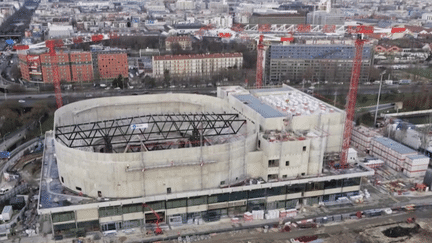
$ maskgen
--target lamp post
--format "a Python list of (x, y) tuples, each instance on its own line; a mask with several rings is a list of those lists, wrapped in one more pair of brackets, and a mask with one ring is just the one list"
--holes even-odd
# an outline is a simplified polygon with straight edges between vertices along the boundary
[(41, 136), (42, 138), (43, 134), (42, 133), (41, 120), (43, 117), (42, 115), (39, 119), (40, 130)]
[(380, 97), (381, 88), (382, 86), (383, 76), (386, 72), (386, 70), (385, 70), (379, 75), (381, 76), (379, 90), (378, 95), (376, 108), (375, 112), (374, 123), (374, 127), (376, 127), (376, 123), (378, 110)]

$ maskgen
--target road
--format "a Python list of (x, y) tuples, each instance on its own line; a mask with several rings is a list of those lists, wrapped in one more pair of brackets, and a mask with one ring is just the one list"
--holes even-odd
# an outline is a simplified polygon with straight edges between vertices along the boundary
[(355, 232), (376, 226), (404, 221), (408, 218), (414, 216), (421, 219), (428, 219), (432, 217), (432, 209), (417, 211), (413, 213), (403, 213), (380, 217), (357, 220), (358, 219), (344, 221), (338, 224), (326, 225), (318, 228), (308, 229), (301, 229), (293, 228), (292, 232), (282, 233), (279, 232), (275, 233), (261, 233), (248, 231), (244, 233), (230, 234), (228, 233), (216, 235), (209, 240), (199, 241), (205, 243), (218, 243), (222, 242), (227, 243), (245, 243), (249, 242), (258, 243), (267, 243), (286, 242), (286, 240), (303, 236), (322, 235), (332, 235), (350, 232)]

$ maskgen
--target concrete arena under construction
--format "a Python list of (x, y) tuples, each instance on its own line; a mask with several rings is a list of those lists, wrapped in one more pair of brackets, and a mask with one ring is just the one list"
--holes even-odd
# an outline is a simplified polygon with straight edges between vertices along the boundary
[[(217, 188), (222, 180), (228, 182), (244, 179), (247, 171), (253, 176), (260, 175), (255, 169), (260, 161), (252, 158), (246, 158), (248, 152), (252, 151), (256, 142), (256, 130), (243, 119), (236, 119), (237, 113), (219, 98), (201, 95), (177, 94), (102, 98), (83, 101), (62, 107), (55, 113), (55, 123), (56, 139), (55, 144), (60, 178), (64, 186), (92, 197), (127, 198), (178, 192)], [(219, 131), (227, 135), (217, 135)], [(134, 125), (142, 128), (132, 129)], [(201, 139), (204, 146), (199, 146)], [(245, 169), (245, 158), (248, 162)], [(201, 138), (200, 130), (204, 131)]]
[[(57, 110), (54, 119), (54, 131), (47, 133), (41, 187), (39, 213), (50, 216), (52, 228), (56, 235), (74, 229), (110, 231), (134, 227), (142, 227), (156, 219), (153, 213), (141, 205), (145, 203), (155, 210), (165, 223), (178, 225), (199, 218), (232, 217), (254, 210), (294, 209), (304, 205), (313, 205), (322, 202), (333, 202), (339, 198), (359, 194), (361, 177), (373, 175), (374, 171), (360, 165), (353, 165), (341, 173), (325, 163), (341, 151), (345, 112), (289, 86), (272, 89), (248, 90), (238, 86), (228, 87), (218, 87), (218, 97), (190, 94), (165, 94), (91, 99), (70, 104)], [(73, 191), (81, 196), (73, 196), (69, 191)]]

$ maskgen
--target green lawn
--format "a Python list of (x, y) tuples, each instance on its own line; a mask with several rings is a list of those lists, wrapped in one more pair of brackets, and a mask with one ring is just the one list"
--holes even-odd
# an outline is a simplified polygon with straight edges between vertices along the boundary
[(426, 69), (408, 69), (404, 72), (420, 76), (421, 77), (428, 78), (426, 79), (432, 80), (432, 69), (428, 69), (430, 68)]

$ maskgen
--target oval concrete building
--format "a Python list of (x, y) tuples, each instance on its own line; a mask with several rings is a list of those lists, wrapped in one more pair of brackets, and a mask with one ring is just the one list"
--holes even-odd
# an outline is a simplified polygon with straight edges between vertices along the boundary
[[(255, 147), (257, 131), (242, 118), (222, 100), (211, 96), (183, 94), (160, 94), (139, 96), (102, 98), (76, 102), (61, 108), (55, 113), (56, 149), (59, 175), (64, 186), (70, 189), (92, 197), (127, 198), (154, 195), (169, 192), (173, 193), (189, 190), (199, 190), (219, 187), (221, 183), (242, 180), (248, 173), (254, 176), (253, 168), (259, 166), (249, 162), (249, 168), (244, 164), (254, 158), (246, 158)], [(202, 140), (202, 146), (198, 146)]]

